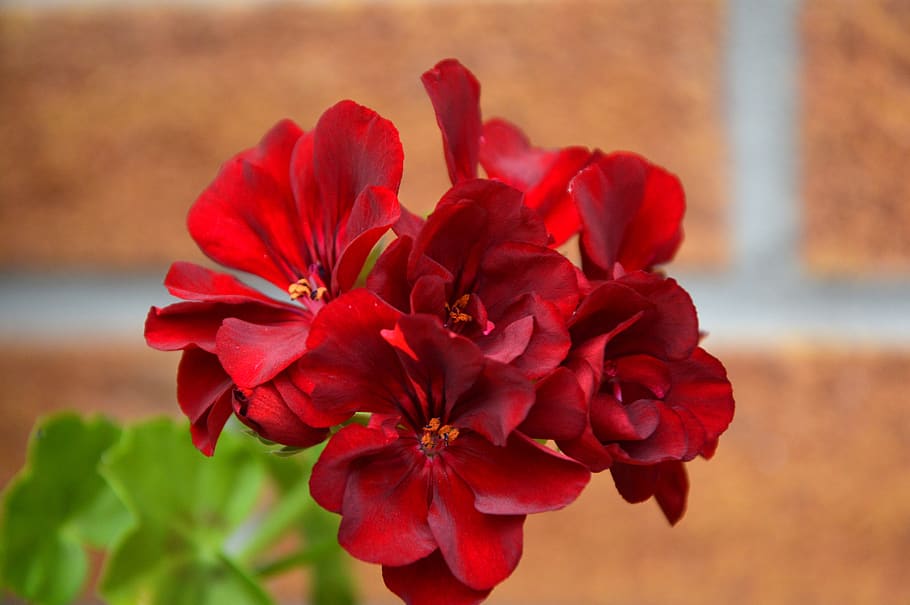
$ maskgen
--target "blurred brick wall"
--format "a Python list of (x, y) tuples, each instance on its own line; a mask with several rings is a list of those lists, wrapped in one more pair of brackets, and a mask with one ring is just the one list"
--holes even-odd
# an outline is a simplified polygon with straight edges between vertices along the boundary
[[(427, 211), (447, 185), (438, 132), (418, 75), (441, 57), (458, 56), (481, 78), (484, 115), (507, 115), (542, 145), (580, 144), (637, 150), (680, 174), (688, 193), (687, 238), (675, 270), (723, 273), (734, 251), (729, 224), (731, 166), (725, 76), (729, 4), (721, 0), (658, 2), (611, 0), (600, 2), (509, 2), (408, 4), (380, 3), (229, 8), (0, 11), (0, 269), (35, 271), (161, 272), (173, 258), (200, 259), (182, 224), (188, 206), (228, 156), (254, 143), (271, 124), (284, 115), (309, 128), (328, 105), (349, 97), (376, 109), (399, 126), (407, 155), (402, 201), (414, 210)], [(910, 407), (906, 402), (910, 349), (815, 342), (758, 347), (729, 342), (717, 353), (727, 364), (737, 394), (737, 417), (713, 461), (693, 464), (690, 509), (678, 528), (668, 529), (653, 504), (630, 506), (620, 501), (607, 476), (598, 477), (579, 502), (562, 512), (529, 518), (524, 560), (513, 577), (494, 592), (491, 604), (910, 603), (910, 580), (903, 569), (910, 556)], [(867, 274), (906, 280), (910, 271), (910, 187), (904, 165), (910, 157), (910, 4), (899, 1), (804, 0), (798, 18), (799, 128), (793, 133), (800, 180), (801, 258), (810, 278)], [(65, 407), (103, 411), (121, 418), (175, 412), (173, 378), (177, 357), (143, 349), (136, 332), (115, 343), (10, 344), (0, 349), (0, 407), (7, 421), (0, 430), (0, 486), (21, 466), (28, 430), (38, 414)], [(375, 567), (361, 568), (371, 602), (390, 602)]]

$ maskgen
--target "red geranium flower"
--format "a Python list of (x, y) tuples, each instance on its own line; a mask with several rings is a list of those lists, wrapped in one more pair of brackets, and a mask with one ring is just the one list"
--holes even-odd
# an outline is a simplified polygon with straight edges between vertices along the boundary
[(576, 268), (564, 256), (546, 247), (547, 236), (543, 225), (532, 211), (523, 206), (520, 192), (497, 182), (486, 180), (467, 180), (453, 187), (442, 199), (415, 238), (403, 236), (393, 243), (378, 260), (366, 285), (403, 312), (417, 312), (437, 315), (447, 328), (474, 341), (488, 357), (520, 369), (532, 378), (539, 378), (551, 371), (564, 359), (570, 345), (566, 321), (571, 317), (579, 298)]
[(713, 454), (718, 438), (731, 422), (734, 406), (732, 390), (722, 364), (699, 347), (696, 313), (688, 294), (673, 280), (639, 270), (599, 284), (581, 303), (570, 327), (574, 346), (566, 365), (574, 370), (589, 404), (587, 425), (579, 438), (559, 441), (561, 449), (596, 472), (610, 467), (620, 493), (630, 501), (639, 501), (655, 494), (670, 522), (676, 522), (684, 510), (686, 483), (683, 467), (675, 463)]
[(314, 130), (306, 134), (288, 119), (277, 124), (255, 148), (241, 153), (224, 165), (214, 182), (202, 193), (188, 214), (189, 231), (204, 253), (221, 264), (263, 277), (288, 293), (289, 302), (277, 302), (230, 277), (186, 263), (174, 264), (166, 282), (172, 294), (192, 302), (151, 309), (145, 333), (151, 347), (185, 351), (178, 378), (178, 399), (192, 423), (194, 443), (209, 456), (231, 411), (264, 437), (289, 445), (310, 446), (326, 435), (300, 422), (286, 406), (292, 399), (298, 408), (304, 398), (283, 371), (306, 351), (306, 338), (315, 315), (333, 298), (352, 287), (374, 243), (398, 220), (400, 212), (396, 194), (401, 178), (403, 154), (395, 127), (371, 110), (346, 100), (325, 111)]
[(561, 508), (575, 499), (589, 479), (588, 471), (581, 465), (545, 447), (516, 431), (535, 401), (530, 381), (514, 368), (486, 357), (471, 341), (444, 328), (435, 316), (404, 315), (368, 291), (353, 291), (327, 306), (313, 324), (308, 343), (310, 350), (295, 366), (294, 379), (310, 394), (313, 413), (308, 419), (315, 424), (333, 424), (358, 410), (374, 413), (370, 426), (348, 425), (332, 437), (310, 476), (311, 494), (323, 507), (343, 515), (338, 540), (353, 556), (390, 567), (385, 575), (391, 589), (417, 603), (427, 587), (426, 570), (439, 571), (439, 588), (452, 587), (451, 593), (437, 595), (448, 603), (472, 602), (508, 576), (517, 564), (522, 550), (522, 524), (526, 514)]

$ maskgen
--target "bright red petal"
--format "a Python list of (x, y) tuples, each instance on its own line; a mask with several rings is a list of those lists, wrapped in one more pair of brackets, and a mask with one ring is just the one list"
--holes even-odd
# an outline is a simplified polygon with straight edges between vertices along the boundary
[(299, 245), (302, 240), (301, 227), (289, 181), (290, 157), (297, 142), (302, 136), (302, 131), (290, 121), (282, 121), (265, 136), (257, 149), (242, 153), (224, 164), (218, 176), (200, 196), (191, 209), (187, 219), (190, 233), (199, 246), (209, 257), (223, 265), (261, 276), (283, 289), (303, 275), (309, 263)]
[(269, 381), (292, 363), (301, 357), (306, 350), (306, 342), (310, 327), (309, 317), (302, 315), (298, 321), (282, 322), (260, 325), (234, 318), (225, 319), (216, 336), (217, 353), (222, 365), (237, 385), (243, 388), (251, 388)]
[(337, 294), (350, 290), (353, 286), (375, 244), (400, 217), (400, 207), (396, 194), (389, 189), (378, 187), (370, 187), (365, 189), (358, 195), (350, 214), (340, 233), (336, 244), (338, 252), (338, 261), (335, 267), (332, 282)]
[(482, 128), (479, 102), (480, 86), (473, 74), (456, 60), (447, 59), (440, 62), (432, 69), (424, 73), (421, 78), (423, 84), (435, 110), (437, 122), (442, 133), (445, 156), (450, 179), (453, 184), (477, 177), (478, 153)]

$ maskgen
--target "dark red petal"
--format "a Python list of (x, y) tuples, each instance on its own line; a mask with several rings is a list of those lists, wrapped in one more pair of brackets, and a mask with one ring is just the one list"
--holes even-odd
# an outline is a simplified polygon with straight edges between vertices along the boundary
[[(469, 203), (475, 215), (481, 207), (486, 215), (479, 221), (480, 227), (467, 233), (486, 248), (505, 241), (512, 241), (545, 246), (550, 242), (545, 226), (535, 212), (524, 205), (522, 192), (501, 182), (482, 179), (462, 182), (454, 186), (440, 199), (434, 212), (428, 219), (419, 241), (424, 242), (441, 226), (430, 227), (430, 222), (443, 221), (441, 210), (449, 206)], [(444, 240), (440, 245), (449, 248), (449, 242)], [(474, 224), (465, 218), (461, 219), (469, 225)], [(451, 231), (452, 227), (446, 226), (445, 231)], [(417, 248), (423, 250), (421, 243)], [(430, 256), (437, 258), (432, 252)], [(462, 234), (455, 234), (456, 238)]]
[(686, 359), (691, 355), (699, 340), (696, 309), (689, 295), (674, 279), (640, 271), (625, 275), (616, 281), (631, 288), (647, 302), (643, 317), (625, 330), (617, 334), (608, 344), (608, 356), (614, 358), (622, 354), (642, 353), (669, 359)]
[(658, 474), (657, 465), (638, 466), (616, 462), (610, 468), (610, 472), (619, 493), (628, 503), (637, 503), (645, 501), (654, 495)]
[(216, 336), (217, 353), (222, 365), (237, 385), (243, 388), (251, 388), (268, 381), (295, 361), (306, 351), (306, 342), (311, 324), (305, 316), (298, 321), (260, 325), (233, 318), (226, 318)]
[(698, 328), (695, 308), (688, 294), (672, 279), (645, 272), (634, 272), (617, 279), (600, 283), (582, 302), (570, 323), (570, 331), (574, 343), (580, 343), (590, 338), (608, 334), (606, 358), (610, 359), (633, 354), (647, 354), (662, 359), (686, 359), (698, 343)]
[(675, 525), (682, 517), (685, 511), (689, 486), (687, 474), (683, 462), (670, 461), (659, 464), (659, 473), (655, 488), (655, 497), (663, 513), (671, 525)]
[(646, 439), (635, 441), (623, 441), (621, 445), (624, 461), (645, 464), (684, 459), (689, 448), (688, 434), (680, 415), (662, 402), (653, 402), (659, 416), (659, 420), (656, 428)]
[(402, 206), (400, 216), (398, 220), (392, 228), (394, 233), (399, 237), (408, 237), (415, 239), (419, 234), (425, 223), (424, 219)]
[(348, 479), (354, 467), (360, 460), (380, 453), (397, 440), (397, 434), (389, 434), (384, 431), (365, 427), (357, 424), (352, 424), (343, 428), (331, 437), (313, 468), (309, 483), (311, 495), (320, 506), (332, 512), (341, 513)]
[(290, 370), (294, 384), (310, 396), (312, 405), (295, 410), (305, 422), (314, 426), (330, 426), (344, 421), (356, 411), (391, 413), (397, 412), (398, 401), (404, 397), (403, 386), (405, 382), (393, 350), (380, 334), (381, 330), (392, 328), (401, 314), (373, 293), (361, 288), (343, 295), (325, 306), (317, 315), (311, 327), (307, 343), (308, 352)]
[(670, 461), (654, 465), (640, 466), (616, 463), (610, 468), (617, 489), (622, 497), (630, 503), (642, 502), (655, 495), (665, 517), (674, 525), (684, 514), (688, 489), (688, 481), (683, 463), (676, 461)]
[(477, 435), (467, 434), (460, 436), (444, 453), (450, 466), (464, 481), (475, 495), (474, 506), (480, 512), (494, 515), (529, 514), (563, 508), (575, 500), (589, 481), (590, 473), (584, 466), (539, 444), (519, 433), (513, 433), (504, 447), (496, 447)]
[(222, 368), (216, 356), (201, 350), (193, 348), (184, 351), (177, 372), (177, 398), (181, 409), (191, 422), (191, 434), (194, 445), (204, 454), (208, 456), (212, 455), (219, 436), (232, 411), (231, 399), (232, 381)]
[[(295, 178), (294, 185), (301, 214), (304, 218), (307, 229), (306, 237), (312, 239), (314, 247), (328, 268), (334, 265), (335, 258), (322, 258), (322, 254), (331, 249), (339, 226), (351, 210), (356, 199), (365, 188), (373, 186), (384, 187), (396, 194), (402, 177), (403, 153), (398, 133), (393, 124), (372, 110), (350, 101), (341, 101), (329, 109), (322, 115), (313, 132), (312, 165), (312, 178), (319, 193), (319, 199), (311, 199), (313, 184), (308, 182), (309, 175), (303, 171), (303, 180)], [(295, 158), (295, 167), (305, 160), (305, 155), (302, 159)]]
[(667, 405), (676, 408), (684, 408), (690, 412), (704, 428), (707, 440), (714, 440), (725, 431), (732, 419), (735, 407), (731, 385), (721, 362), (700, 348), (697, 348), (689, 359), (669, 365), (673, 385), (666, 399)]
[[(299, 244), (302, 240), (300, 220), (289, 184), (289, 170), (292, 151), (303, 132), (291, 122), (284, 121), (275, 126), (264, 138), (256, 151), (243, 153), (224, 164), (218, 176), (191, 207), (187, 220), (190, 233), (199, 246), (210, 258), (224, 265), (261, 276), (283, 289), (303, 275), (310, 262)], [(279, 166), (285, 166), (284, 176), (278, 180)]]
[(613, 462), (612, 447), (607, 447), (599, 441), (592, 431), (591, 426), (587, 425), (579, 437), (569, 440), (561, 440), (557, 441), (560, 450), (572, 458), (584, 464), (593, 472), (600, 472), (610, 467)]
[(477, 281), (476, 289), (492, 317), (499, 315), (514, 301), (526, 294), (534, 294), (555, 306), (564, 318), (569, 318), (576, 309), (579, 298), (578, 282), (574, 266), (565, 256), (548, 248), (519, 242), (507, 242), (489, 249), (483, 259)]
[(450, 179), (453, 184), (477, 177), (478, 152), (482, 128), (479, 102), (480, 86), (473, 74), (456, 60), (447, 59), (440, 62), (432, 69), (424, 73), (421, 79), (434, 108), (438, 125), (442, 133), (444, 151)]
[(366, 288), (376, 293), (389, 304), (403, 312), (410, 312), (410, 296), (411, 286), (408, 280), (407, 270), (408, 260), (413, 243), (413, 239), (408, 236), (402, 236), (390, 243), (377, 260), (372, 270), (367, 277)]
[(573, 372), (565, 367), (560, 367), (535, 383), (536, 396), (534, 405), (528, 415), (518, 429), (523, 433), (536, 439), (570, 440), (578, 437), (584, 429), (587, 421), (587, 408), (584, 394)]
[(339, 544), (355, 557), (368, 562), (397, 566), (412, 563), (436, 550), (436, 542), (427, 522), (428, 508), (429, 473), (425, 467), (426, 457), (417, 450), (416, 443), (413, 439), (406, 442), (398, 441), (351, 466), (343, 499), (341, 523), (338, 536)]
[(387, 587), (408, 605), (479, 605), (489, 594), (491, 589), (481, 590), (472, 589), (456, 579), (438, 550), (429, 556), (409, 565), (397, 567), (383, 566), (383, 579)]
[[(406, 411), (413, 420), (439, 418), (445, 423), (455, 421), (455, 415), (452, 410), (464, 397), (465, 393), (476, 385), (479, 376), (485, 365), (483, 354), (470, 340), (453, 334), (443, 327), (437, 318), (426, 315), (401, 316), (394, 329), (382, 330), (382, 336), (394, 349), (397, 354), (399, 364), (408, 378), (415, 386), (415, 391), (429, 409), (412, 409), (412, 401), (400, 400), (398, 406)], [(373, 376), (375, 381), (383, 381), (386, 377)]]
[(251, 389), (235, 389), (233, 393), (233, 409), (239, 419), (263, 438), (288, 446), (299, 447), (309, 447), (323, 441), (328, 435), (327, 429), (316, 429), (305, 424), (290, 409), (275, 386), (271, 383)]
[[(531, 294), (515, 301), (513, 305), (502, 314), (494, 317), (496, 328), (485, 338), (479, 339), (478, 343), (489, 357), (493, 352), (497, 354), (494, 359), (505, 362), (525, 373), (529, 378), (536, 379), (548, 373), (559, 365), (566, 357), (571, 345), (569, 334), (561, 312), (552, 304), (543, 300), (535, 294)], [(523, 329), (519, 334), (523, 339), (515, 338), (511, 332), (517, 323)], [(523, 332), (531, 328), (526, 337)], [(531, 319), (530, 326), (526, 321)]]
[(365, 189), (358, 195), (350, 214), (340, 233), (336, 244), (338, 251), (338, 259), (332, 280), (335, 296), (352, 288), (366, 260), (374, 246), (388, 229), (400, 218), (400, 207), (397, 197), (393, 191), (379, 187), (370, 187)]
[(615, 376), (619, 381), (639, 384), (645, 387), (657, 398), (664, 398), (669, 391), (671, 386), (670, 364), (648, 355), (629, 355), (612, 361), (612, 366), (615, 370)]
[(489, 515), (478, 512), (473, 505), (474, 494), (462, 479), (444, 464), (436, 463), (433, 467), (433, 494), (428, 517), (430, 526), (446, 564), (459, 581), (476, 590), (490, 589), (510, 575), (519, 562), (522, 551), (524, 515)]
[(636, 155), (628, 153), (614, 153), (599, 157), (572, 181), (571, 192), (581, 215), (582, 231), (580, 242), (585, 273), (594, 278), (608, 278), (612, 276), (614, 264), (620, 262), (626, 271), (645, 270), (656, 264), (670, 260), (682, 238), (680, 227), (685, 204), (682, 188), (676, 177)]
[(649, 438), (657, 429), (661, 418), (661, 414), (656, 402), (649, 400), (640, 400), (624, 405), (611, 396), (602, 393), (597, 395), (592, 399), (590, 407), (590, 420), (594, 433), (601, 442), (605, 443), (615, 441), (639, 441)]
[(460, 429), (467, 428), (477, 432), (495, 445), (505, 445), (508, 437), (525, 419), (534, 402), (534, 391), (531, 382), (515, 368), (488, 359), (483, 370), (469, 390), (457, 402), (447, 401), (450, 408), (447, 421)]

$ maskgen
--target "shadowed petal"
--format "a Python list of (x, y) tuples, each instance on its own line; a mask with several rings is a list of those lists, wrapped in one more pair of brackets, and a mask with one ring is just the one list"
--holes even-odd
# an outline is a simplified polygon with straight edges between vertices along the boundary
[(177, 398), (181, 409), (191, 422), (191, 434), (194, 445), (206, 456), (212, 456), (217, 441), (224, 426), (233, 411), (231, 400), (232, 381), (222, 368), (216, 356), (199, 349), (192, 348), (184, 351), (177, 372)]

